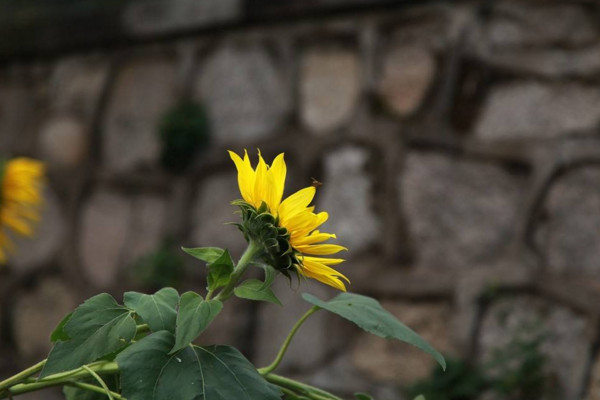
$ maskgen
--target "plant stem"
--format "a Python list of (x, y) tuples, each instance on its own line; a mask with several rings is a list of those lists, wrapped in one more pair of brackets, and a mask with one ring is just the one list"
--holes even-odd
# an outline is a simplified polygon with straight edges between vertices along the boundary
[[(77, 370), (70, 371), (63, 373), (52, 375), (33, 383), (23, 383), (17, 384), (9, 388), (5, 388), (3, 392), (0, 390), (0, 399), (6, 398), (12, 395), (17, 395), (34, 391), (50, 387), (63, 385), (68, 383), (75, 379), (86, 378), (90, 376), (89, 372), (79, 367)], [(108, 362), (93, 366), (88, 368), (99, 374), (114, 374), (119, 372), (118, 365), (114, 362)]]
[(268, 374), (275, 370), (282, 360), (294, 336), (301, 326), (309, 317), (321, 308), (317, 306), (313, 306), (298, 320), (291, 330), (287, 336), (280, 349), (276, 357), (273, 362), (269, 365), (265, 367), (258, 369), (258, 372), (263, 376)]
[(47, 360), (45, 359), (36, 364), (3, 381), (0, 384), (0, 393), (4, 389), (14, 385), (20, 382), (42, 370)]
[(85, 365), (81, 367), (91, 374), (101, 386), (104, 390), (109, 400), (114, 400), (113, 395), (112, 397), (111, 392), (108, 388), (108, 387), (102, 378), (95, 372), (88, 367), (88, 366)]
[[(103, 388), (90, 384), (88, 384), (80, 382), (72, 381), (74, 382), (67, 382), (65, 383), (66, 385), (75, 387), (86, 390), (95, 392), (101, 394), (107, 394), (107, 393)], [(108, 393), (116, 400), (126, 400), (126, 398), (120, 395), (121, 394), (109, 390)]]
[(261, 246), (257, 244), (251, 240), (242, 256), (238, 262), (231, 275), (229, 283), (223, 288), (215, 298), (215, 300), (225, 301), (232, 296), (234, 288), (246, 270), (253, 260), (253, 259), (261, 250)]
[(274, 374), (268, 374), (264, 376), (267, 381), (276, 385), (282, 387), (298, 392), (315, 400), (343, 400), (343, 399), (328, 392), (313, 386), (288, 378)]

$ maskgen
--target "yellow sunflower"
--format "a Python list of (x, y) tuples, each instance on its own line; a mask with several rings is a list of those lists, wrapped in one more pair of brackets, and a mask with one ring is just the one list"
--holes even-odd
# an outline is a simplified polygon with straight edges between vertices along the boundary
[(22, 157), (10, 160), (0, 164), (0, 264), (5, 264), (8, 254), (14, 250), (14, 246), (9, 236), (9, 232), (28, 237), (33, 236), (33, 226), (40, 218), (39, 214), (42, 203), (41, 187), (45, 171), (44, 163), (31, 159)]
[[(257, 168), (252, 167), (246, 150), (243, 159), (234, 152), (229, 151), (230, 156), (236, 166), (238, 173), (238, 184), (243, 200), (249, 205), (260, 212), (266, 208), (266, 212), (275, 217), (272, 222), (281, 232), (283, 227), (284, 236), (291, 246), (292, 257), (291, 265), (300, 275), (317, 280), (342, 291), (346, 290), (343, 280), (350, 281), (344, 275), (329, 266), (341, 263), (345, 260), (338, 258), (325, 258), (320, 256), (332, 255), (347, 249), (340, 245), (325, 243), (321, 243), (337, 236), (333, 234), (320, 232), (317, 228), (327, 220), (329, 215), (325, 212), (315, 213), (314, 206), (309, 206), (313, 199), (316, 191), (314, 186), (306, 187), (291, 195), (282, 201), (286, 176), (286, 166), (283, 153), (278, 155), (270, 166), (266, 164), (259, 151)], [(273, 243), (277, 244), (277, 239), (272, 239)]]

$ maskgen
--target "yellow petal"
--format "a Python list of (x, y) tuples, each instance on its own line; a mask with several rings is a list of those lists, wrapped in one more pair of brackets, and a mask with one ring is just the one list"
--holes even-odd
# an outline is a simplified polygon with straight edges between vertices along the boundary
[(268, 200), (270, 188), (269, 189), (268, 175), (268, 171), (267, 166), (259, 151), (259, 159), (257, 167), (256, 166), (253, 196), (254, 203), (252, 203), (256, 208), (260, 207), (263, 201), (269, 205)]
[(337, 238), (335, 234), (325, 233), (320, 233), (317, 229), (309, 235), (303, 237), (296, 240), (295, 241), (296, 246), (308, 245), (325, 241), (333, 238), (333, 239)]
[(278, 211), (281, 222), (285, 227), (285, 221), (288, 221), (290, 218), (306, 209), (314, 197), (316, 189), (312, 186), (305, 188), (300, 190), (286, 198), (280, 205)]
[(236, 153), (229, 151), (230, 156), (232, 160), (235, 164), (238, 172), (238, 183), (239, 189), (243, 199), (250, 204), (254, 204), (253, 200), (255, 179), (255, 172), (251, 165), (246, 150), (245, 152), (243, 161)]
[(286, 165), (284, 159), (284, 153), (280, 153), (274, 160), (269, 170), (270, 177), (272, 178), (268, 180), (273, 183), (273, 190), (271, 202), (272, 202), (271, 207), (272, 212), (275, 213), (280, 205), (284, 190), (286, 176), (287, 170)]
[(320, 245), (306, 245), (294, 246), (297, 250), (304, 254), (319, 255), (330, 255), (335, 254), (341, 251), (347, 251), (347, 248), (339, 245), (331, 244), (322, 244)]
[(344, 259), (334, 259), (330, 258), (314, 257), (306, 256), (302, 258), (304, 259), (303, 260), (310, 262), (317, 262), (326, 265), (336, 265), (341, 263), (345, 261)]

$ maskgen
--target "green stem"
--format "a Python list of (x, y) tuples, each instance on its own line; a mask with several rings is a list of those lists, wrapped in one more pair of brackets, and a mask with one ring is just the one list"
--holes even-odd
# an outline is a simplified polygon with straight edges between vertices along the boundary
[(269, 365), (265, 367), (258, 369), (258, 372), (263, 376), (268, 374), (275, 370), (282, 360), (294, 336), (301, 326), (309, 317), (320, 309), (318, 306), (313, 306), (298, 320), (291, 330), (287, 336), (280, 349), (276, 357), (273, 362)]
[(113, 395), (112, 397), (111, 392), (108, 388), (108, 387), (102, 378), (96, 373), (87, 366), (85, 365), (81, 367), (86, 370), (99, 383), (106, 393), (109, 400), (114, 400)]
[(219, 293), (215, 298), (217, 300), (224, 301), (231, 297), (234, 289), (240, 279), (253, 260), (253, 259), (261, 250), (261, 246), (257, 244), (253, 241), (250, 241), (244, 253), (238, 262), (231, 275), (230, 281)]
[(4, 389), (14, 385), (20, 382), (42, 370), (47, 360), (45, 359), (30, 367), (7, 379), (1, 382), (0, 383), (0, 393)]
[[(66, 385), (76, 387), (81, 389), (90, 391), (95, 392), (101, 394), (107, 394), (107, 390), (106, 392), (103, 388), (90, 384), (88, 384), (80, 382), (74, 382), (67, 382)], [(120, 395), (121, 394), (109, 390), (108, 393), (116, 400), (126, 400), (126, 398)]]
[(302, 394), (315, 400), (343, 400), (343, 399), (328, 392), (313, 386), (288, 378), (274, 374), (268, 374), (264, 376), (267, 381), (281, 387), (283, 387)]
[(149, 332), (150, 330), (149, 325), (147, 324), (141, 324), (136, 326), (136, 335), (143, 333)]
[[(0, 399), (4, 399), (12, 395), (17, 395), (51, 387), (64, 385), (74, 380), (82, 378), (89, 378), (89, 372), (82, 368), (79, 369), (49, 376), (34, 383), (21, 383), (0, 391)], [(114, 374), (119, 372), (118, 365), (114, 362), (108, 362), (88, 368), (99, 374)]]

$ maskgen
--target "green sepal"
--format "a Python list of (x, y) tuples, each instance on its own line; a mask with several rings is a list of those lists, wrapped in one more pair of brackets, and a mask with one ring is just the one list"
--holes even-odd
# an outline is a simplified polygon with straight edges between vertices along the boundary
[(446, 362), (443, 356), (428, 343), (416, 333), (383, 308), (377, 300), (366, 296), (350, 293), (343, 293), (328, 301), (323, 301), (305, 292), (302, 296), (304, 300), (323, 309), (327, 310), (344, 318), (354, 323), (366, 331), (381, 337), (388, 339), (396, 339), (410, 344), (418, 348), (431, 355), (442, 367), (445, 371), (446, 366)]
[(269, 383), (259, 374), (254, 366), (235, 348), (228, 346), (212, 346), (206, 347), (188, 346), (174, 353), (169, 352), (174, 345), (174, 336), (165, 330), (152, 334), (120, 353), (116, 360), (120, 368), (122, 394), (129, 400), (234, 400), (280, 400), (282, 395), (278, 387)]
[(135, 292), (126, 292), (124, 295), (124, 305), (135, 311), (150, 328), (153, 332), (165, 330), (175, 333), (177, 313), (177, 307), (179, 300), (179, 294), (174, 288), (164, 288), (151, 295)]
[(185, 293), (181, 296), (176, 320), (175, 343), (170, 352), (173, 353), (187, 346), (203, 332), (220, 312), (223, 306), (221, 302), (217, 300), (204, 300), (199, 294), (190, 291)]
[(239, 298), (251, 300), (261, 301), (265, 301), (280, 305), (283, 305), (280, 301), (269, 287), (265, 287), (264, 282), (256, 279), (250, 279), (243, 282), (239, 286), (234, 289), (234, 294)]
[(57, 340), (41, 373), (40, 378), (53, 374), (77, 368), (95, 361), (120, 350), (127, 346), (135, 336), (136, 330), (136, 323), (133, 317), (133, 311), (118, 304), (114, 298), (105, 292), (87, 300), (76, 309), (57, 336), (69, 336), (68, 340)]

